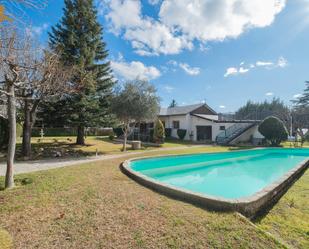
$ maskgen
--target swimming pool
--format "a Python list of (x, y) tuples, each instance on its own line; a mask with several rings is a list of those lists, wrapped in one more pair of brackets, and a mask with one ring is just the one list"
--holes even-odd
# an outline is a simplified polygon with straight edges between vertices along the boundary
[[(124, 164), (124, 170), (131, 176), (135, 176), (136, 180), (142, 180), (144, 184), (148, 182), (153, 188), (176, 196), (190, 201), (204, 204), (208, 199), (207, 207), (211, 207), (215, 209), (230, 210), (239, 210), (244, 209), (242, 213), (255, 213), (262, 207), (256, 208), (253, 212), (251, 207), (255, 202), (255, 206), (265, 206), (270, 200), (275, 201), (277, 195), (284, 191), (285, 187), (295, 180), (298, 174), (303, 171), (308, 167), (309, 154), (309, 149), (298, 149), (268, 148), (266, 149), (259, 149), (218, 153), (210, 153), (176, 156), (169, 156), (131, 160)], [(263, 199), (268, 199), (264, 204)]]

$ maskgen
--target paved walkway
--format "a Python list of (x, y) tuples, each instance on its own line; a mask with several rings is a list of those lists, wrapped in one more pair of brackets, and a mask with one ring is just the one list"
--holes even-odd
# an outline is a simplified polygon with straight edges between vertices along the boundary
[[(153, 152), (165, 150), (181, 150), (190, 148), (203, 147), (210, 146), (208, 145), (194, 145), (190, 146), (186, 146), (166, 148), (162, 148), (151, 150), (142, 151), (134, 152), (129, 152), (118, 154), (109, 155), (105, 155), (94, 157), (69, 158), (65, 159), (57, 158), (59, 159), (51, 159), (35, 161), (17, 162), (15, 163), (14, 172), (16, 174), (32, 172), (37, 171), (63, 167), (67, 166), (76, 165), (98, 161), (108, 160), (112, 159), (125, 157), (131, 155), (136, 155), (143, 154), (149, 152)], [(6, 171), (6, 163), (0, 163), (0, 176), (4, 176)]]

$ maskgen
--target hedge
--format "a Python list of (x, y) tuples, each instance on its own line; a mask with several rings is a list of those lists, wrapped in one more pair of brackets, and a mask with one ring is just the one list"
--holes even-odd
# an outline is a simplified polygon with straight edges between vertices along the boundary
[(172, 133), (172, 129), (170, 128), (165, 128), (165, 134), (166, 138), (171, 138)]
[(183, 129), (179, 129), (177, 130), (177, 134), (179, 138), (179, 139), (183, 140), (185, 138), (187, 130)]
[(262, 121), (258, 128), (259, 131), (272, 146), (279, 146), (281, 142), (287, 140), (288, 137), (288, 133), (286, 128), (281, 120), (276, 117), (271, 116)]
[(116, 137), (119, 137), (123, 135), (123, 133), (124, 133), (122, 128), (120, 127), (115, 127), (117, 128), (113, 128), (113, 132), (115, 133)]

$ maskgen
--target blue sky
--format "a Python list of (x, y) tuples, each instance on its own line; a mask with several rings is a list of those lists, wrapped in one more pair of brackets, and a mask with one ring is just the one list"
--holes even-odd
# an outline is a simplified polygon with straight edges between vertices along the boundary
[[(279, 97), (287, 103), (303, 90), (305, 80), (309, 80), (308, 74), (309, 64), (309, 1), (305, 0), (207, 0), (183, 1), (169, 0), (97, 0), (95, 3), (99, 11), (99, 19), (105, 30), (104, 35), (115, 75), (121, 82), (138, 77), (149, 79), (156, 87), (161, 98), (161, 106), (167, 106), (174, 98), (179, 105), (197, 103), (205, 101), (218, 112), (230, 112), (245, 104), (247, 100), (261, 101), (275, 97)], [(50, 27), (59, 21), (62, 15), (63, 0), (49, 0), (47, 8), (38, 11), (26, 10), (28, 28), (42, 43), (46, 43)]]

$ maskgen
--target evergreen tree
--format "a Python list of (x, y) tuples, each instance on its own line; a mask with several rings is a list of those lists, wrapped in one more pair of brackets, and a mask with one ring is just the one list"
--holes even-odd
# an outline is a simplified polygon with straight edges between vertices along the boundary
[(295, 101), (294, 102), (297, 106), (305, 108), (305, 107), (309, 107), (309, 81), (305, 81), (306, 87), (301, 97), (300, 97)]
[(175, 99), (173, 99), (170, 104), (169, 107), (170, 108), (176, 107), (177, 105), (177, 103)]
[(65, 65), (73, 66), (75, 70), (75, 74), (72, 82), (75, 86), (76, 91), (72, 94), (66, 96), (59, 105), (53, 104), (60, 116), (65, 114), (66, 125), (78, 127), (78, 131), (76, 144), (84, 144), (84, 131), (86, 126), (94, 126), (104, 123), (106, 116), (110, 100), (112, 87), (114, 83), (111, 74), (110, 64), (106, 60), (108, 53), (102, 35), (103, 29), (97, 20), (97, 12), (93, 4), (93, 0), (65, 0), (64, 15), (59, 23), (54, 27), (49, 35), (49, 43), (52, 49), (60, 53), (61, 59)]
[(163, 143), (164, 141), (165, 135), (165, 131), (164, 126), (161, 120), (159, 119), (157, 119), (155, 123), (153, 137), (155, 142), (158, 143)]

